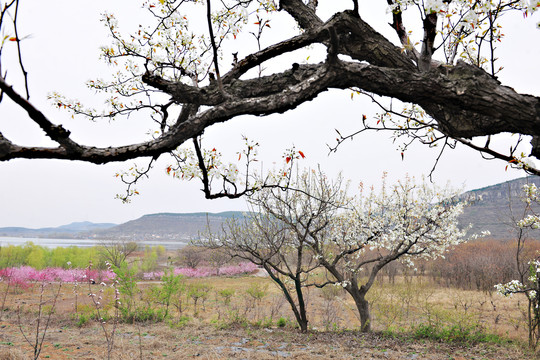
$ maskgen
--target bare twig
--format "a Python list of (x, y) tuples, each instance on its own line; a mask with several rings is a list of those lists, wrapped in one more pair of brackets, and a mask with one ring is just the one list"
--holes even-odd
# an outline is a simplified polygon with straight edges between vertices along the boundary
[(13, 26), (17, 45), (17, 49), (18, 57), (20, 68), (23, 74), (26, 94), (26, 99), (29, 100), (30, 98), (28, 80), (28, 73), (25, 68), (23, 63), (22, 54), (20, 43), (21, 41), (21, 37), (19, 36), (17, 23), (19, 4), (19, 0), (16, 0), (15, 11), (14, 17), (13, 20)]
[(207, 20), (210, 39), (212, 47), (214, 68), (215, 68), (217, 81), (218, 86), (223, 96), (226, 96), (223, 85), (219, 69), (218, 58), (218, 49), (215, 41), (212, 23), (211, 4), (211, 0), (207, 0)]
[(44, 305), (49, 301), (44, 299), (45, 280), (40, 285), (40, 294), (38, 308), (38, 312), (36, 322), (36, 326), (33, 340), (30, 339), (25, 333), (23, 329), (22, 322), (20, 314), (21, 312), (20, 305), (17, 312), (18, 320), (18, 327), (24, 338), (33, 349), (33, 359), (37, 360), (41, 352), (45, 337), (50, 324), (51, 317), (55, 310), (56, 304), (63, 283), (59, 283), (57, 291), (52, 293), (52, 304), (48, 311), (46, 321), (42, 329), (42, 325)]

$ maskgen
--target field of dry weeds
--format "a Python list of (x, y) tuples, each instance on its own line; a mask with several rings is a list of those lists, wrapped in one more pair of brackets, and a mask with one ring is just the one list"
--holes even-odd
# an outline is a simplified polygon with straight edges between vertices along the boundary
[[(349, 298), (338, 288), (308, 290), (308, 308), (311, 330), (304, 335), (295, 328), (294, 318), (279, 291), (268, 278), (251, 275), (238, 277), (217, 277), (185, 280), (185, 289), (201, 287), (206, 293), (196, 301), (186, 289), (164, 319), (155, 315), (164, 309), (164, 304), (154, 301), (151, 289), (159, 285), (156, 281), (138, 282), (134, 302), (147, 316), (146, 321), (115, 324), (114, 316), (110, 315), (102, 325), (97, 319), (95, 307), (87, 295), (101, 291), (98, 284), (74, 289), (73, 284), (49, 284), (44, 289), (40, 316), (40, 288), (39, 284), (27, 289), (4, 289), (0, 283), (0, 292), (6, 299), (0, 322), (0, 359), (33, 359), (35, 346), (40, 340), (50, 315), (50, 320), (41, 348), (40, 359), (107, 359), (107, 345), (113, 340), (111, 359), (227, 359), (231, 358), (248, 359), (442, 359), (524, 359), (536, 357), (526, 349), (527, 332), (524, 303), (517, 298), (504, 298), (494, 294), (442, 288), (420, 278), (398, 279), (395, 284), (381, 283), (371, 293), (374, 333), (365, 335), (357, 331), (359, 324)], [(113, 293), (107, 289), (103, 294), (103, 304), (113, 303)], [(53, 303), (54, 295), (59, 289), (57, 300)], [(108, 307), (109, 314), (115, 314), (112, 307)], [(108, 332), (109, 342), (103, 329)]]

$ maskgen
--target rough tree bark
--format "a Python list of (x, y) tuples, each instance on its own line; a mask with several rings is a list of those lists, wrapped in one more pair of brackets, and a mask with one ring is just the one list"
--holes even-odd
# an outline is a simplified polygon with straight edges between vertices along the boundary
[[(145, 83), (171, 96), (174, 102), (186, 105), (174, 124), (158, 137), (146, 142), (124, 146), (101, 148), (79, 144), (70, 138), (70, 132), (50, 119), (21, 95), (0, 75), (0, 90), (25, 111), (58, 146), (54, 147), (37, 147), (17, 145), (0, 133), (0, 160), (4, 161), (17, 158), (52, 158), (84, 161), (94, 163), (104, 163), (148, 156), (155, 158), (173, 150), (186, 141), (201, 134), (205, 128), (241, 115), (265, 115), (285, 112), (313, 99), (329, 89), (357, 88), (368, 92), (418, 104), (437, 122), (439, 128), (446, 136), (464, 138), (508, 132), (533, 136), (531, 156), (540, 156), (540, 146), (536, 140), (540, 133), (540, 97), (518, 93), (478, 67), (459, 62), (455, 65), (444, 65), (432, 60), (434, 32), (438, 14), (428, 14), (424, 20), (425, 40), (420, 53), (410, 50), (404, 51), (368, 25), (358, 13), (357, 2), (354, 9), (337, 13), (325, 23), (315, 13), (317, 2), (312, 0), (306, 4), (300, 0), (280, 0), (280, 10), (292, 16), (304, 31), (300, 34), (249, 55), (235, 63), (229, 70), (220, 76), (222, 90), (214, 83), (199, 87), (162, 78), (156, 73), (148, 72), (141, 77)], [(325, 61), (310, 65), (292, 64), (289, 70), (258, 78), (241, 80), (240, 76), (263, 63), (278, 56), (315, 43), (325, 44), (329, 53)], [(394, 14), (394, 26), (402, 42), (406, 36), (399, 14)], [(337, 59), (339, 54), (349, 56), (350, 60)], [(199, 106), (204, 106), (203, 110), (196, 112)]]

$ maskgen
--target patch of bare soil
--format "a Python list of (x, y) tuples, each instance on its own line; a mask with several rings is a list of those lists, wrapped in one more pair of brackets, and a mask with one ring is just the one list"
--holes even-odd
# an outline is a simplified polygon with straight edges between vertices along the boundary
[[(388, 338), (379, 334), (363, 334), (356, 332), (312, 332), (303, 334), (294, 329), (273, 328), (269, 329), (238, 328), (218, 329), (211, 324), (197, 325), (188, 325), (175, 330), (164, 324), (143, 324), (139, 326), (120, 324), (117, 330), (112, 359), (304, 359), (346, 359), (461, 360), (483, 359), (496, 360), (508, 359), (517, 360), (535, 358), (532, 354), (525, 353), (522, 348), (510, 345), (483, 344), (472, 346), (449, 344), (426, 341)], [(79, 328), (72, 325), (57, 323), (49, 329), (40, 359), (107, 359), (107, 344), (101, 328), (95, 322)], [(2, 321), (0, 325), (0, 360), (32, 359), (33, 350), (24, 339), (17, 325), (9, 321)]]

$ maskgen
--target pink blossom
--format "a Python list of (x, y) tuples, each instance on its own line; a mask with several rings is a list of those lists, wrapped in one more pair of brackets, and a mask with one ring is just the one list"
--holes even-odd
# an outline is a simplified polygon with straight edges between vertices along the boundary
[(29, 286), (31, 282), (50, 282), (55, 281), (72, 283), (73, 282), (80, 282), (90, 278), (98, 279), (101, 281), (108, 281), (114, 278), (115, 274), (109, 270), (104, 271), (85, 269), (73, 269), (51, 268), (47, 268), (40, 270), (35, 270), (34, 268), (27, 266), (22, 266), (20, 267), (16, 267), (0, 269), (0, 280), (5, 281), (9, 279), (12, 283), (27, 287)]
[[(236, 265), (225, 266), (219, 268), (219, 272), (217, 269), (208, 267), (203, 267), (195, 269), (191, 268), (174, 268), (174, 275), (183, 275), (183, 276), (196, 278), (214, 276), (221, 275), (226, 276), (230, 276), (254, 272), (258, 267), (254, 264), (250, 262), (244, 262)], [(164, 272), (149, 272), (143, 274), (143, 279), (148, 280), (156, 280), (161, 278), (164, 274)]]

